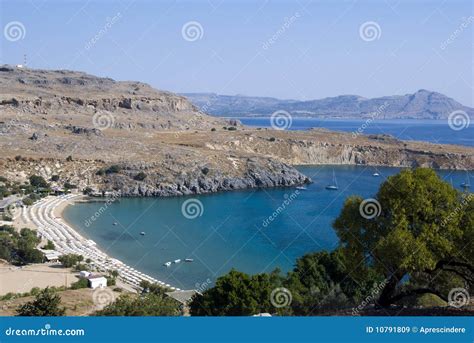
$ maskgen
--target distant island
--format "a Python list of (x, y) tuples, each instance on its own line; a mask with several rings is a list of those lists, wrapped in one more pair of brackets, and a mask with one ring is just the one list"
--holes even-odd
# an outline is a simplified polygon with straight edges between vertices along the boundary
[(355, 95), (343, 95), (314, 100), (303, 101), (297, 100), (285, 100), (268, 97), (258, 97), (238, 95), (221, 95), (213, 93), (183, 93), (195, 106), (199, 107), (202, 111), (215, 116), (230, 117), (248, 117), (269, 116), (276, 111), (286, 111), (295, 117), (322, 118), (345, 118), (349, 119), (362, 118), (389, 119), (416, 119), (439, 120), (447, 119), (452, 112), (461, 110), (467, 113), (469, 117), (474, 118), (474, 109), (463, 105), (451, 98), (440, 93), (422, 89), (412, 94), (387, 96), (370, 99)]

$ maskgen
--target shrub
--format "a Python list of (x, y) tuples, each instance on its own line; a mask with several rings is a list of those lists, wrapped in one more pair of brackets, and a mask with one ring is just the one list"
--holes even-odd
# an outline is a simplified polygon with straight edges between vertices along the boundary
[(106, 175), (107, 174), (111, 174), (118, 173), (121, 171), (121, 167), (117, 165), (111, 165), (110, 167), (105, 170)]
[(226, 130), (231, 131), (236, 131), (237, 129), (237, 127), (233, 126), (230, 127)]
[(68, 254), (60, 256), (59, 260), (62, 264), (64, 267), (68, 268), (72, 267), (83, 260), (83, 256), (75, 254)]
[(134, 176), (134, 180), (141, 181), (143, 181), (147, 176), (144, 172), (140, 172)]
[(54, 250), (55, 248), (55, 247), (54, 243), (50, 240), (48, 240), (47, 244), (42, 247), (42, 249), (49, 250)]
[(48, 188), (49, 186), (49, 185), (45, 179), (41, 176), (35, 175), (31, 175), (29, 179), (31, 185), (35, 187), (44, 188)]
[(66, 190), (75, 189), (77, 188), (77, 186), (68, 182), (65, 182), (64, 187)]
[(13, 218), (10, 216), (6, 214), (3, 214), (2, 217), (3, 221), (11, 221), (9, 222), (13, 221)]
[(62, 316), (65, 312), (64, 308), (60, 307), (61, 299), (59, 295), (55, 294), (54, 290), (47, 288), (38, 293), (33, 301), (28, 302), (18, 308), (17, 312), (19, 316)]
[(52, 175), (51, 180), (51, 181), (55, 182), (59, 180), (59, 175)]
[(87, 288), (88, 286), (88, 280), (85, 278), (81, 278), (76, 282), (71, 284), (71, 289), (76, 289)]
[(28, 198), (24, 198), (22, 201), (25, 206), (31, 206), (34, 202), (31, 198), (27, 197)]

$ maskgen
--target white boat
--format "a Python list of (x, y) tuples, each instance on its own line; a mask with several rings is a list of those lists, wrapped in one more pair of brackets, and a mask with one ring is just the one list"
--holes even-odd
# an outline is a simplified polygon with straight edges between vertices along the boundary
[(191, 258), (187, 258), (186, 257), (185, 262), (192, 262), (195, 260)]
[(116, 222), (113, 223), (114, 227), (115, 226), (119, 224)]
[(177, 263), (176, 264), (181, 262), (181, 259), (177, 259), (173, 261), (175, 262), (173, 263)]
[(333, 183), (329, 185), (328, 184), (325, 188), (328, 190), (338, 190), (337, 180), (335, 174), (334, 169), (333, 171)]
[(171, 262), (168, 262), (164, 263), (164, 266), (169, 267), (171, 264)]
[(470, 188), (471, 184), (470, 186), (469, 174), (466, 170), (466, 181), (461, 183), (460, 185), (463, 189), (467, 189)]
[(299, 186), (295, 188), (298, 190), (307, 190), (307, 188), (303, 186)]
[(372, 176), (377, 177), (381, 176), (380, 175), (378, 172), (374, 172), (372, 175)]
[(141, 233), (140, 231), (140, 235), (144, 236), (145, 234), (146, 233), (142, 231)]

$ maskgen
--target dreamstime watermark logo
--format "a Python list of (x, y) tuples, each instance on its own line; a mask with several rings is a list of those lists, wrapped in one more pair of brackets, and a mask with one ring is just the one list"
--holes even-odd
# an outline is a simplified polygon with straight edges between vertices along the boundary
[(26, 36), (26, 29), (23, 23), (19, 21), (12, 21), (8, 23), (7, 23), (4, 28), (4, 35), (7, 40), (11, 42), (15, 42), (24, 39)]
[(197, 199), (193, 198), (194, 199), (189, 199), (185, 201), (182, 205), (181, 210), (183, 216), (188, 219), (195, 219), (202, 216), (204, 212), (204, 207), (201, 201)]
[(369, 199), (364, 199), (360, 204), (359, 208), (359, 212), (362, 217), (366, 219), (373, 219), (379, 216), (381, 212), (381, 206), (379, 202), (375, 199), (371, 198), (367, 198)]
[(352, 310), (352, 314), (353, 316), (358, 315), (360, 311), (366, 307), (368, 305), (374, 302), (378, 297), (378, 296), (387, 284), (389, 280), (385, 279), (374, 287), (373, 287), (369, 295), (365, 298), (363, 300), (358, 306), (353, 308)]
[(296, 191), (290, 194), (291, 195), (285, 194), (284, 197), (285, 199), (277, 209), (269, 216), (262, 222), (262, 226), (266, 228), (271, 223), (284, 211), (285, 211), (290, 204), (296, 199), (300, 192), (297, 189)]
[(113, 127), (114, 123), (115, 120), (113, 115), (109, 112), (103, 111), (99, 111), (94, 114), (94, 115), (92, 119), (93, 125), (96, 128), (100, 130), (105, 130), (109, 128)]
[(377, 22), (371, 21), (367, 21), (362, 24), (359, 28), (359, 34), (361, 39), (367, 42), (369, 42), (380, 39), (382, 31), (380, 26)]
[(291, 17), (285, 17), (283, 23), (279, 29), (268, 39), (262, 44), (262, 49), (266, 50), (277, 42), (282, 35), (286, 32), (297, 19), (301, 17), (300, 13), (299, 12), (295, 12)]
[(292, 117), (290, 113), (286, 111), (282, 110), (279, 110), (274, 112), (271, 116), (270, 121), (271, 127), (276, 130), (286, 130), (290, 128), (292, 124)]
[(107, 288), (96, 288), (93, 293), (92, 297), (94, 305), (100, 310), (107, 306), (108, 305), (114, 302), (115, 298), (115, 294), (114, 293), (111, 289)]
[(199, 22), (195, 21), (189, 21), (182, 26), (182, 30), (181, 31), (183, 39), (187, 41), (192, 42), (202, 39), (204, 35), (204, 31), (203, 27)]
[(451, 289), (448, 295), (448, 304), (453, 307), (460, 308), (470, 303), (470, 297), (469, 293), (466, 289), (462, 288), (454, 288), (452, 289)]
[(271, 292), (270, 297), (270, 301), (273, 306), (277, 308), (280, 308), (285, 307), (290, 305), (292, 301), (292, 295), (290, 291), (286, 288), (282, 287), (278, 287), (280, 288), (276, 288)]
[(114, 194), (113, 196), (107, 198), (104, 205), (99, 208), (95, 213), (84, 221), (84, 224), (87, 228), (94, 222), (107, 210), (110, 205), (118, 199), (118, 194)]
[(365, 130), (375, 119), (379, 117), (385, 112), (389, 105), (388, 102), (384, 102), (381, 106), (379, 106), (375, 112), (370, 113), (369, 117), (365, 121), (356, 131), (352, 132), (352, 137), (355, 138), (359, 135), (363, 134)]
[(116, 15), (111, 18), (109, 17), (106, 18), (106, 22), (104, 26), (87, 42), (85, 46), (85, 50), (89, 50), (99, 41), (106, 35), (115, 23), (122, 18), (122, 15), (119, 11)]
[(458, 38), (474, 21), (474, 16), (469, 16), (468, 18), (464, 17), (461, 24), (458, 27), (443, 43), (442, 42), (439, 49), (444, 50)]
[(451, 129), (457, 131), (459, 131), (469, 127), (470, 123), (470, 118), (468, 114), (464, 111), (460, 110), (456, 110), (456, 111), (451, 112), (448, 117), (448, 124)]
[(462, 201), (461, 199), (461, 204), (457, 206), (454, 210), (449, 213), (448, 216), (443, 219), (440, 226), (443, 228), (451, 221), (460, 214), (463, 210), (469, 203), (474, 196), (474, 193), (470, 193), (463, 197)]
[(208, 278), (207, 280), (201, 283), (197, 282), (196, 284), (195, 282), (195, 290), (199, 293), (201, 294), (211, 286), (212, 282), (212, 280)]

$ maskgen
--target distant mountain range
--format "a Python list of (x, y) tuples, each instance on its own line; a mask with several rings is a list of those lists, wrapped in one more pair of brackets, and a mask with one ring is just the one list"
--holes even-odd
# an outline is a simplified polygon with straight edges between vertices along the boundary
[(370, 99), (355, 95), (344, 95), (314, 100), (303, 101), (295, 100), (284, 100), (268, 97), (256, 97), (237, 95), (233, 96), (210, 93), (183, 93), (190, 101), (202, 111), (215, 116), (236, 117), (268, 116), (279, 110), (284, 110), (297, 117), (354, 118), (401, 119), (445, 119), (454, 111), (465, 111), (470, 117), (474, 117), (474, 109), (463, 105), (451, 98), (439, 93), (422, 89), (412, 94), (388, 96)]

